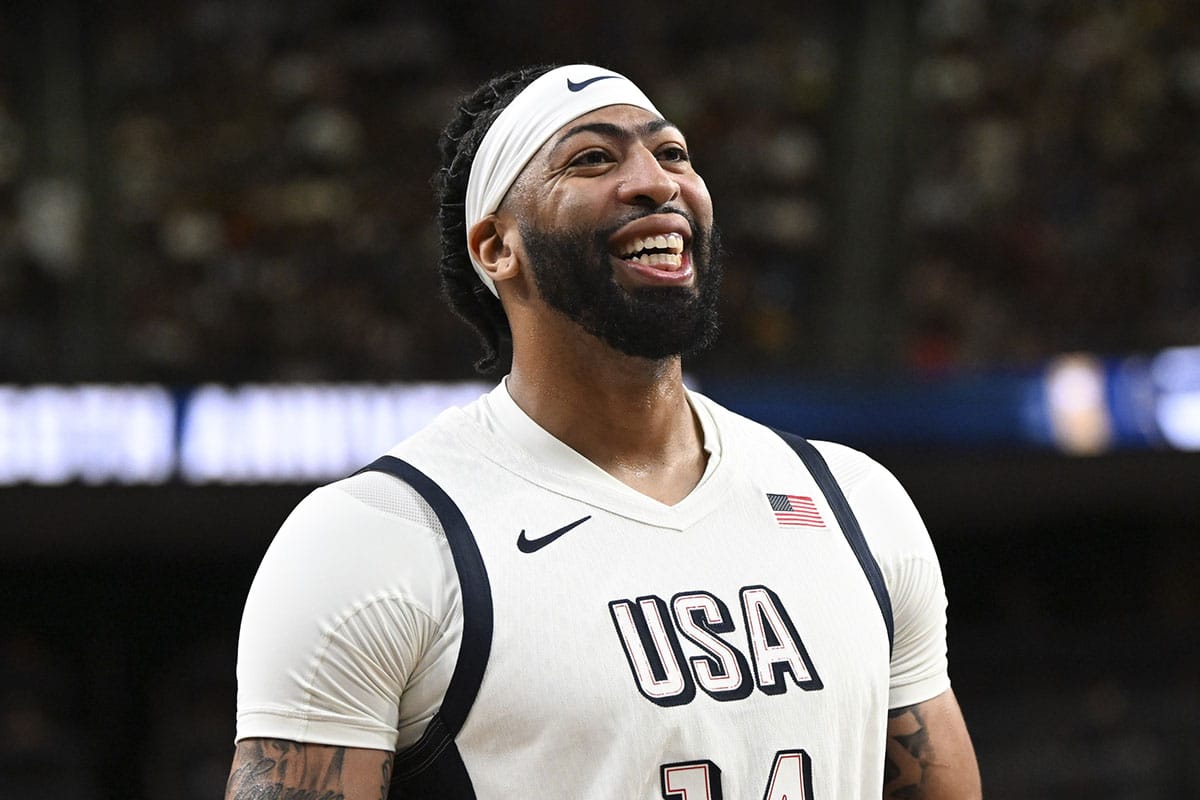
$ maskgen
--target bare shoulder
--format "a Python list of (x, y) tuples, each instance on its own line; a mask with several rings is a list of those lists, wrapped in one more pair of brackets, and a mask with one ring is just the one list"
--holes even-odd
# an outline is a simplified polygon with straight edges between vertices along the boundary
[(243, 740), (237, 745), (225, 795), (226, 800), (272, 800), (285, 798), (289, 800), (385, 800), (388, 794), (393, 763), (393, 753), (377, 750), (302, 743), (285, 740), (256, 738)]
[(883, 797), (887, 800), (973, 800), (982, 796), (978, 767), (973, 747), (957, 701), (951, 689), (923, 702), (889, 711), (887, 734)]

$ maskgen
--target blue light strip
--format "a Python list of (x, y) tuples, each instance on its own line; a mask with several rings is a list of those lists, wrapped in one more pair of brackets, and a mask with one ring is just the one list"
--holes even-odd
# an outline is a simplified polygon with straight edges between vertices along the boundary
[[(176, 392), (154, 385), (0, 386), (0, 485), (123, 484), (153, 485), (173, 481), (196, 484), (318, 483), (343, 476), (368, 463), (448, 407), (468, 403), (490, 388), (486, 383), (449, 383), (202, 386)], [(972, 374), (929, 380), (857, 381), (822, 383), (705, 380), (702, 391), (727, 407), (776, 428), (862, 447), (897, 446), (954, 449), (1051, 449), (1077, 455), (1093, 455), (1116, 449), (1163, 448), (1200, 451), (1200, 347), (1170, 349), (1153, 356), (1105, 359), (1085, 354), (1064, 355), (1036, 370)]]

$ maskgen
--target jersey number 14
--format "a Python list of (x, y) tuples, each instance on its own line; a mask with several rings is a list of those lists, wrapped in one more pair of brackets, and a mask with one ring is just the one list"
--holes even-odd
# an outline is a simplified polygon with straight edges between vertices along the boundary
[[(723, 800), (720, 769), (714, 762), (706, 760), (665, 764), (661, 768), (662, 797), (666, 800)], [(776, 753), (769, 778), (762, 800), (813, 800), (811, 768), (811, 759), (804, 750), (785, 750)]]

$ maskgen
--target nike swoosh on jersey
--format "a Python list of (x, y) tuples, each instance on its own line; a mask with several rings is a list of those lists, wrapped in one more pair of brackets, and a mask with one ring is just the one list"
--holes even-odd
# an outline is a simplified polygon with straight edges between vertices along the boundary
[(526, 538), (526, 533), (523, 528), (517, 539), (517, 548), (524, 553), (534, 553), (583, 523), (591, 519), (591, 514), (535, 539)]
[(567, 78), (567, 86), (570, 92), (578, 92), (595, 82), (606, 79), (617, 78), (617, 75), (601, 75), (576, 83)]

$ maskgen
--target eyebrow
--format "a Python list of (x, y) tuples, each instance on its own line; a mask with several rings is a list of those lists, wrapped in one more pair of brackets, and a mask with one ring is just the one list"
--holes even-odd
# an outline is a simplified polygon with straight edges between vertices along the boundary
[(666, 128), (674, 128), (678, 130), (678, 126), (665, 119), (654, 119), (641, 124), (631, 131), (615, 124), (602, 122), (588, 123), (572, 127), (561, 136), (552, 148), (551, 153), (555, 151), (573, 136), (584, 133), (595, 133), (609, 138), (626, 139), (636, 136), (648, 136), (656, 133)]

